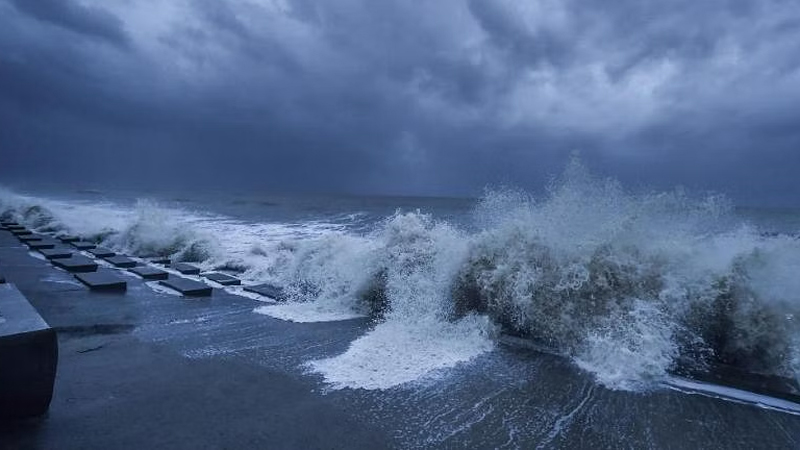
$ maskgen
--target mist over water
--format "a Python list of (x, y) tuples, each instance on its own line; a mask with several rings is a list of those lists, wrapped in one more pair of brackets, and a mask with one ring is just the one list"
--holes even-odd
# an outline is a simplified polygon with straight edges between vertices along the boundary
[(232, 270), (249, 283), (268, 282), (283, 286), (291, 301), (285, 305), (266, 305), (256, 311), (290, 321), (335, 320), (361, 315), (372, 317), (374, 326), (339, 357), (308, 362), (307, 369), (321, 374), (334, 388), (384, 389), (434, 375), (492, 350), (498, 334), (513, 334), (571, 359), (609, 389), (650, 390), (670, 373), (722, 364), (748, 372), (797, 379), (800, 372), (800, 242), (793, 234), (798, 215), (787, 211), (777, 216), (750, 209), (748, 221), (722, 196), (695, 197), (683, 191), (632, 193), (613, 180), (596, 178), (575, 160), (540, 198), (512, 190), (489, 191), (473, 206), (428, 203), (426, 211), (406, 208), (386, 214), (386, 203), (350, 202), (340, 212), (325, 208), (317, 215), (270, 217), (268, 204), (246, 214), (196, 201), (191, 210), (146, 200), (130, 203), (84, 199), (58, 200), (0, 192), (0, 212), (38, 230), (77, 233), (120, 251), (142, 256), (163, 255), (199, 263), (206, 269)]

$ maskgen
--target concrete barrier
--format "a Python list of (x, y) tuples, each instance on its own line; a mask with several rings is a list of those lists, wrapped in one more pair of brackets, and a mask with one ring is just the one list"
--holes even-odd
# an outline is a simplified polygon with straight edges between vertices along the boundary
[(97, 263), (93, 260), (80, 255), (73, 255), (72, 257), (68, 258), (52, 260), (53, 265), (69, 272), (76, 273), (95, 272), (98, 267)]
[(38, 251), (46, 258), (50, 260), (55, 259), (60, 259), (69, 258), (73, 256), (73, 250), (61, 247), (50, 249), (42, 249)]
[(126, 291), (127, 287), (127, 282), (123, 280), (108, 270), (100, 270), (96, 272), (80, 273), (74, 274), (75, 278), (93, 290), (110, 291)]
[(225, 286), (239, 285), (241, 284), (241, 280), (226, 274), (220, 273), (212, 272), (202, 274), (202, 276), (210, 280)]
[(173, 263), (170, 267), (175, 270), (185, 275), (199, 275), (200, 272), (200, 268), (191, 264), (185, 263)]
[(162, 270), (149, 266), (140, 266), (129, 269), (129, 271), (135, 274), (148, 281), (153, 280), (164, 280), (168, 279), (169, 275), (168, 273)]
[(11, 284), (0, 285), (0, 313), (4, 320), (0, 321), (0, 417), (7, 419), (23, 418), (41, 415), (47, 411), (52, 397), (58, 357), (58, 344), (55, 331), (46, 323), (23, 295)]
[(171, 276), (169, 279), (158, 282), (162, 285), (175, 290), (186, 296), (191, 296), (195, 297), (200, 296), (210, 296), (212, 293), (212, 288), (204, 283), (180, 277)]
[(102, 258), (116, 267), (123, 268), (131, 268), (137, 266), (138, 262), (134, 260), (123, 255), (117, 255), (113, 256), (107, 257)]
[(115, 252), (109, 249), (102, 247), (95, 247), (86, 251), (96, 257), (102, 258), (106, 258), (115, 256), (116, 254)]
[(35, 234), (31, 234), (27, 235), (23, 235), (17, 237), (21, 242), (25, 243), (35, 241), (40, 241), (42, 240), (46, 237), (41, 235)]
[(97, 246), (93, 243), (84, 241), (74, 241), (69, 243), (74, 247), (79, 250), (87, 250), (95, 248)]
[(47, 239), (42, 240), (30, 241), (26, 243), (31, 250), (54, 249), (59, 243), (55, 241)]

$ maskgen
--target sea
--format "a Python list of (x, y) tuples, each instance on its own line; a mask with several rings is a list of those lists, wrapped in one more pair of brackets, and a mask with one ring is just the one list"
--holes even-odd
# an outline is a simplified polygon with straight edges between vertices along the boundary
[[(269, 283), (284, 290), (285, 302), (266, 301), (252, 312), (299, 324), (368, 318), (371, 326), (340, 355), (303, 362), (306, 371), (320, 377), (329, 390), (382, 391), (433, 383), (449, 384), (471, 370), (485, 373), (492, 354), (507, 346), (533, 349), (556, 358), (593, 380), (591, 389), (638, 394), (670, 389), (710, 395), (800, 416), (800, 243), (800, 210), (736, 206), (723, 195), (695, 193), (681, 189), (664, 191), (630, 190), (613, 179), (594, 176), (580, 164), (573, 164), (536, 194), (514, 189), (488, 189), (478, 199), (335, 195), (283, 195), (263, 193), (151, 192), (117, 190), (0, 190), (0, 214), (39, 231), (79, 235), (117, 251), (141, 257), (166, 256), (237, 276), (246, 284)], [(735, 373), (738, 380), (749, 375), (781, 387), (766, 394), (723, 381), (715, 373)]]

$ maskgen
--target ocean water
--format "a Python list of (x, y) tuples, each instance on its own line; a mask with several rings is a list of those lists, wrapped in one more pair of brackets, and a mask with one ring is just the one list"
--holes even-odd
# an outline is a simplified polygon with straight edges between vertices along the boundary
[(268, 282), (282, 287), (290, 299), (285, 303), (266, 302), (252, 312), (294, 322), (334, 321), (367, 316), (374, 325), (340, 355), (303, 364), (308, 371), (321, 374), (331, 389), (389, 389), (415, 381), (447, 377), (449, 370), (468, 367), (478, 356), (491, 352), (508, 335), (568, 359), (606, 389), (632, 391), (658, 389), (675, 373), (700, 373), (720, 365), (748, 373), (798, 381), (800, 370), (800, 210), (735, 207), (721, 195), (698, 195), (680, 190), (664, 192), (631, 192), (613, 180), (594, 177), (576, 161), (539, 196), (512, 190), (488, 191), (479, 199), (306, 196), (126, 192), (110, 190), (48, 193), (0, 190), (0, 217), (14, 219), (38, 231), (78, 234), (116, 250), (138, 256), (162, 255), (235, 274), (247, 284)]

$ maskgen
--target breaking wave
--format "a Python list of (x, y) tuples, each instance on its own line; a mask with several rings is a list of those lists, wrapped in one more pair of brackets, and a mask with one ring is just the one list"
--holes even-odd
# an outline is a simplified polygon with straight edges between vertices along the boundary
[(307, 364), (337, 387), (387, 388), (434, 374), (491, 350), (498, 333), (513, 334), (566, 356), (610, 389), (642, 390), (656, 385), (670, 373), (701, 370), (720, 364), (751, 373), (798, 379), (800, 372), (800, 240), (788, 235), (768, 234), (737, 219), (729, 202), (718, 195), (697, 199), (681, 191), (639, 194), (627, 192), (616, 181), (595, 178), (574, 161), (540, 200), (518, 191), (488, 191), (473, 211), (469, 231), (419, 211), (398, 211), (366, 232), (350, 230), (340, 223), (310, 222), (299, 224), (255, 223), (164, 207), (143, 200), (132, 208), (50, 201), (3, 192), (0, 212), (39, 230), (80, 233), (112, 247), (138, 255), (166, 255), (199, 262), (205, 267), (235, 270), (247, 281), (280, 284), (291, 299), (288, 307), (274, 306), (277, 317), (302, 321), (303, 310), (319, 315), (363, 314), (372, 317), (374, 326), (342, 355)]
[(138, 256), (169, 256), (181, 261), (202, 262), (219, 253), (215, 237), (203, 232), (201, 227), (194, 227), (194, 223), (202, 221), (204, 217), (181, 210), (165, 208), (150, 200), (140, 200), (132, 207), (124, 207), (110, 203), (96, 203), (61, 201), (21, 195), (3, 189), (0, 193), (0, 216), (13, 219), (36, 231), (60, 234), (76, 234), (87, 240)]

